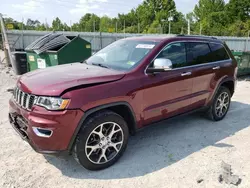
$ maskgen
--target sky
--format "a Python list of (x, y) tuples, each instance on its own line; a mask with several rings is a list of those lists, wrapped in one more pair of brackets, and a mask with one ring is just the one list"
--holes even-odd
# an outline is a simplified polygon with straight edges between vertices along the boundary
[[(18, 21), (22, 21), (26, 22), (27, 18), (36, 19), (42, 22), (46, 22), (50, 25), (54, 18), (58, 17), (69, 25), (79, 21), (80, 18), (86, 13), (94, 13), (100, 16), (106, 15), (111, 17), (115, 17), (119, 13), (127, 13), (133, 8), (138, 7), (136, 6), (142, 2), (142, 0), (128, 0), (124, 1), (120, 0), (0, 0), (0, 12), (5, 16), (11, 17)], [(193, 10), (194, 7), (198, 0), (175, 0), (177, 10), (185, 14)]]

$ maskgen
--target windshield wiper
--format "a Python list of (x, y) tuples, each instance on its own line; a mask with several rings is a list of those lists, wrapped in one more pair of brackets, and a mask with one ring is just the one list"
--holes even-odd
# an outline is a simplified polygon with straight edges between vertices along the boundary
[(110, 69), (109, 67), (103, 64), (99, 63), (92, 63), (92, 65), (93, 65), (105, 68)]

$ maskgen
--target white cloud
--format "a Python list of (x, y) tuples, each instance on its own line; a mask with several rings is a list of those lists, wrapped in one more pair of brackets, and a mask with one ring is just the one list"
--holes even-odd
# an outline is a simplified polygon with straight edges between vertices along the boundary
[(110, 13), (106, 12), (102, 12), (97, 15), (101, 17), (105, 16), (112, 17), (112, 15)]
[(96, 3), (101, 2), (108, 2), (108, 0), (79, 0), (79, 3), (93, 3), (98, 2)]
[(108, 0), (79, 0), (78, 4), (75, 5), (75, 8), (71, 9), (69, 12), (72, 14), (85, 14), (90, 11), (95, 9), (99, 9), (100, 7), (101, 6), (97, 3), (101, 3), (108, 2)]
[(16, 9), (19, 9), (21, 14), (27, 14), (34, 13), (38, 14), (40, 11), (40, 10), (44, 8), (43, 4), (40, 2), (46, 1), (44, 0), (43, 0), (39, 2), (34, 0), (30, 0), (28, 1), (27, 1), (22, 4), (12, 4), (12, 7)]

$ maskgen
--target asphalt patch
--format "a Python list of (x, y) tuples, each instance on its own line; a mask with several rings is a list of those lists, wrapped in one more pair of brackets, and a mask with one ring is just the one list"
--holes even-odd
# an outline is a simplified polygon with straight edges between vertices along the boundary
[(232, 166), (228, 164), (223, 161), (222, 162), (221, 164), (222, 172), (219, 176), (218, 181), (221, 183), (232, 184), (238, 186), (242, 181), (242, 179), (238, 177), (240, 176), (234, 175), (233, 175), (231, 167)]

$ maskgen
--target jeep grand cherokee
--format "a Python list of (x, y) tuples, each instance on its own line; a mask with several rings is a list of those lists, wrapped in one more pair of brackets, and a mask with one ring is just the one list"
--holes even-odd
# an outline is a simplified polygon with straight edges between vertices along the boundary
[(237, 68), (237, 64), (229, 49), (223, 42), (212, 37), (190, 36), (173, 36), (171, 37), (141, 37), (129, 38), (117, 41), (103, 49), (82, 63), (77, 63), (42, 69), (28, 73), (20, 77), (14, 90), (13, 95), (9, 102), (10, 107), (9, 118), (10, 122), (23, 139), (27, 141), (37, 152), (47, 154), (65, 153), (72, 154), (81, 165), (90, 170), (98, 170), (109, 167), (119, 159), (125, 150), (130, 134), (135, 134), (137, 130), (158, 121), (197, 110), (205, 110), (208, 117), (215, 121), (222, 120), (226, 115), (230, 106), (231, 98), (234, 92)]

